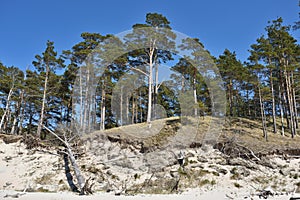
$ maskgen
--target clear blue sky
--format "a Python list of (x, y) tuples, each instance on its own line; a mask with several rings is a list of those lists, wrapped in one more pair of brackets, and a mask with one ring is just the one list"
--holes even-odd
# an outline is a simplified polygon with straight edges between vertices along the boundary
[[(123, 31), (129, 30), (134, 23), (144, 23), (146, 13), (151, 12), (156, 12), (165, 15), (169, 20), (173, 29), (190, 36), (199, 38), (206, 48), (215, 56), (220, 55), (226, 48), (237, 53), (238, 58), (242, 61), (246, 60), (248, 56), (247, 50), (264, 31), (267, 22), (281, 16), (286, 24), (292, 24), (299, 19), (298, 16), (299, 9), (298, 4), (298, 0), (117, 0), (109, 0), (107, 1), (95, 0), (0, 0), (0, 61), (8, 66), (12, 65), (23, 68), (30, 66), (36, 54), (40, 54), (45, 48), (47, 39), (55, 42), (56, 49), (60, 54), (62, 50), (70, 49), (75, 44), (80, 41), (80, 34), (83, 32), (97, 32), (103, 34), (111, 33), (116, 34)], [(299, 31), (293, 33), (294, 37), (300, 41)]]

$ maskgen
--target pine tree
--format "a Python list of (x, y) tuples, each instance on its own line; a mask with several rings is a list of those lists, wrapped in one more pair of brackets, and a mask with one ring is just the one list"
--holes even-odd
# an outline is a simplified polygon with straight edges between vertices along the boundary
[[(147, 118), (147, 124), (151, 124), (153, 98), (154, 100), (154, 105), (157, 101), (158, 89), (159, 84), (158, 81), (158, 70), (159, 64), (168, 61), (172, 59), (172, 52), (174, 52), (175, 46), (174, 40), (176, 36), (171, 30), (170, 23), (167, 18), (160, 14), (154, 13), (148, 13), (146, 16), (146, 24), (137, 24), (133, 25), (133, 32), (126, 35), (125, 40), (126, 45), (128, 45), (128, 49), (135, 50), (129, 53), (129, 60), (131, 68), (138, 71), (146, 76), (148, 80), (148, 95)], [(138, 66), (146, 66), (145, 71), (138, 69)]]
[(54, 73), (57, 68), (62, 68), (63, 66), (63, 60), (59, 58), (57, 58), (57, 52), (55, 52), (54, 47), (54, 42), (48, 41), (47, 40), (47, 45), (46, 50), (42, 53), (42, 57), (41, 55), (35, 55), (36, 61), (33, 61), (33, 64), (36, 68), (43, 80), (42, 90), (43, 90), (41, 106), (40, 116), (38, 124), (37, 133), (37, 135), (40, 139), (43, 125), (45, 117), (46, 108), (47, 100), (47, 94), (49, 89), (48, 86), (50, 77), (52, 73)]

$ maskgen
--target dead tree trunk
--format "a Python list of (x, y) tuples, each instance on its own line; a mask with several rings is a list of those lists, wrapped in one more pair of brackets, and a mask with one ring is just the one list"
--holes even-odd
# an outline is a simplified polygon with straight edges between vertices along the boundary
[(64, 140), (51, 130), (45, 126), (42, 126), (65, 145), (67, 153), (71, 162), (73, 168), (77, 181), (80, 190), (80, 194), (85, 194), (85, 180), (78, 165), (77, 164), (74, 154), (71, 147), (70, 142), (67, 138), (65, 132), (64, 135)]
[(66, 150), (65, 149), (66, 153), (65, 151), (63, 155), (64, 161), (65, 172), (67, 180), (67, 181), (69, 185), (69, 186), (73, 192), (79, 192), (77, 193), (81, 192), (79, 191), (77, 186), (75, 185), (73, 181), (73, 177), (71, 173), (70, 172), (69, 162), (69, 158)]

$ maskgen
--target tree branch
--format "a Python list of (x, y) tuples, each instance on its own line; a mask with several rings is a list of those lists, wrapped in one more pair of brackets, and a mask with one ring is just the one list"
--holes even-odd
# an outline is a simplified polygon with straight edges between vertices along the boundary
[(129, 68), (136, 71), (137, 71), (145, 75), (145, 76), (149, 76), (147, 73), (137, 68), (131, 67)]

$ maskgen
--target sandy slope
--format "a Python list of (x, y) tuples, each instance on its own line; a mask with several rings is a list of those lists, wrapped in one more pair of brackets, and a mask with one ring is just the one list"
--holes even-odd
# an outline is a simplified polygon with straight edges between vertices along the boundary
[[(198, 152), (194, 150), (190, 150), (191, 157), (189, 157), (189, 161), (195, 161), (190, 163), (186, 168), (196, 171), (203, 168), (209, 170), (224, 168), (228, 173), (216, 176), (211, 173), (207, 174), (200, 178), (217, 181), (215, 185), (207, 185), (186, 191), (179, 194), (161, 195), (147, 195), (141, 194), (133, 196), (115, 196), (114, 192), (108, 193), (96, 193), (90, 196), (79, 196), (73, 193), (65, 192), (68, 188), (66, 182), (61, 158), (56, 155), (39, 151), (26, 150), (24, 144), (18, 142), (16, 143), (6, 144), (0, 139), (0, 199), (16, 199), (9, 195), (22, 194), (25, 188), (28, 191), (23, 195), (18, 195), (19, 199), (24, 200), (37, 200), (84, 199), (90, 200), (97, 199), (131, 199), (129, 200), (142, 199), (148, 200), (179, 199), (185, 200), (202, 199), (259, 199), (258, 196), (252, 196), (258, 192), (252, 187), (261, 188), (270, 185), (274, 183), (256, 183), (251, 181), (254, 177), (259, 177), (271, 179), (275, 177), (274, 181), (285, 183), (277, 190), (282, 191), (283, 187), (287, 191), (294, 191), (295, 183), (300, 181), (299, 178), (295, 179), (289, 175), (280, 175), (279, 169), (270, 169), (263, 166), (256, 166), (257, 170), (251, 171), (250, 169), (250, 174), (237, 180), (232, 180), (230, 171), (236, 167), (242, 170), (249, 170), (244, 167), (222, 164), (223, 161), (220, 153), (213, 151), (204, 155), (204, 152)], [(102, 164), (97, 165), (99, 157), (90, 155), (89, 160), (80, 160), (81, 163), (87, 164), (89, 163), (103, 171), (102, 173), (106, 173), (110, 170), (121, 179), (126, 177), (126, 173), (138, 170), (138, 166), (132, 166), (132, 169), (125, 169), (116, 165), (111, 165), (107, 164), (104, 168), (109, 168), (105, 171)], [(300, 159), (293, 159), (288, 161), (275, 157), (270, 159), (278, 166), (286, 166), (288, 173), (294, 174), (299, 173)], [(53, 192), (54, 193), (39, 192), (33, 193), (27, 192), (31, 189), (39, 191), (39, 188)], [(289, 199), (290, 195), (280, 195), (269, 199)], [(179, 167), (174, 165), (164, 169), (168, 172)], [(123, 151), (119, 149), (109, 153), (113, 154)], [(234, 186), (234, 183), (238, 183), (243, 187), (239, 188)], [(150, 174), (145, 173), (144, 178)], [(101, 189), (100, 185), (96, 187)], [(202, 157), (200, 160), (199, 153)], [(169, 178), (169, 175), (164, 176)], [(189, 185), (189, 182), (184, 183)]]

